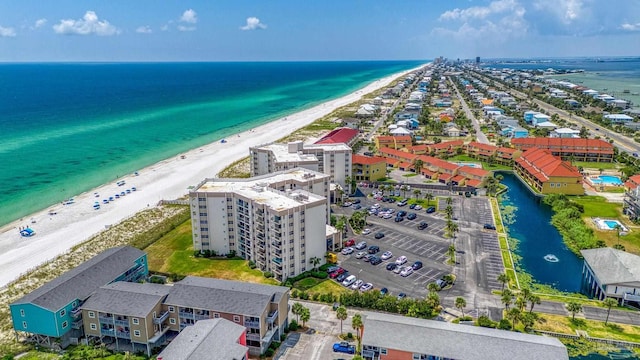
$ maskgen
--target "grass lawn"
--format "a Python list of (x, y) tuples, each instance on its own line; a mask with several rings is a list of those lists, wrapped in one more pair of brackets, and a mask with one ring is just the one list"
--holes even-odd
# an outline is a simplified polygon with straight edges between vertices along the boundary
[(605, 217), (616, 218), (622, 215), (621, 214), (622, 204), (614, 203), (608, 203), (604, 197), (596, 196), (577, 196), (572, 198), (573, 201), (584, 206), (584, 217)]
[(413, 173), (410, 173), (402, 175), (403, 177), (407, 177), (407, 178), (416, 176), (419, 174)]
[(316, 286), (325, 281), (327, 281), (327, 279), (319, 279), (311, 277), (310, 277), (303, 279), (294, 283), (294, 288), (300, 290), (306, 291)]
[(602, 169), (608, 170), (611, 169), (617, 169), (620, 165), (615, 163), (591, 162), (580, 162), (576, 161), (573, 165), (577, 167), (581, 166), (585, 169), (597, 169), (595, 170)]
[(459, 154), (461, 155), (456, 155), (447, 159), (447, 161), (465, 162), (469, 162), (480, 163), (485, 170), (512, 170), (512, 167), (498, 164), (493, 164), (491, 165), (486, 162), (484, 162), (464, 154)]
[(247, 260), (237, 259), (217, 259), (195, 258), (193, 254), (191, 231), (191, 221), (188, 220), (166, 235), (145, 249), (148, 255), (149, 270), (157, 272), (199, 276), (268, 284), (278, 284), (277, 280), (265, 278), (261, 271), (249, 268)]
[(30, 351), (24, 355), (20, 357), (20, 359), (27, 360), (45, 360), (54, 359), (58, 359), (61, 357), (57, 354), (49, 353), (37, 351)]
[(350, 290), (332, 280), (326, 279), (307, 291), (311, 294), (322, 294), (320, 295), (332, 293), (337, 296), (341, 295), (343, 293), (349, 292)]
[(546, 331), (551, 331), (570, 334), (574, 335), (576, 330), (582, 330), (587, 332), (589, 336), (593, 337), (615, 339), (625, 341), (640, 342), (640, 327), (623, 324), (615, 324), (609, 323), (605, 326), (603, 322), (576, 318), (573, 322), (570, 317), (558, 315), (540, 314), (541, 318), (545, 320), (542, 324), (537, 324), (534, 329)]

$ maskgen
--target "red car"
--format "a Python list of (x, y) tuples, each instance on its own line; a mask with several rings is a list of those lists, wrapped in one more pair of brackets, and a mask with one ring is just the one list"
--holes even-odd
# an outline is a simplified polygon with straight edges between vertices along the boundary
[(354, 240), (353, 238), (345, 242), (344, 247), (348, 247), (356, 245), (355, 244), (355, 238)]
[(342, 268), (338, 268), (337, 270), (329, 274), (329, 277), (333, 279), (337, 277), (346, 271)]

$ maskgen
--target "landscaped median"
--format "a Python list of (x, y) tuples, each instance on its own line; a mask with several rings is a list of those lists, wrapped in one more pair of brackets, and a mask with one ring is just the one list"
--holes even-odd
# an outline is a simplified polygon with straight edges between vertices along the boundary
[(505, 230), (500, 213), (498, 202), (496, 198), (489, 198), (498, 237), (505, 272), (509, 278), (509, 284), (515, 284), (517, 288), (520, 288), (516, 273), (515, 267), (509, 246)]

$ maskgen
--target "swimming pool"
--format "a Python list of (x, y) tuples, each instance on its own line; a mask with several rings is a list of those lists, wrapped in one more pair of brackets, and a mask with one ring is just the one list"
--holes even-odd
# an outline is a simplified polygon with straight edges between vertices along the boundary
[(622, 185), (623, 184), (620, 178), (621, 177), (616, 176), (606, 175), (601, 175), (599, 176), (590, 178), (591, 183), (599, 185), (612, 186)]
[(478, 163), (468, 162), (457, 162), (454, 164), (461, 166), (468, 166), (474, 168), (478, 168), (482, 169), (482, 164)]
[(604, 230), (616, 230), (616, 226), (620, 226), (620, 230), (623, 232), (627, 232), (628, 230), (620, 221), (611, 219), (606, 219), (594, 218), (594, 221), (599, 229)]

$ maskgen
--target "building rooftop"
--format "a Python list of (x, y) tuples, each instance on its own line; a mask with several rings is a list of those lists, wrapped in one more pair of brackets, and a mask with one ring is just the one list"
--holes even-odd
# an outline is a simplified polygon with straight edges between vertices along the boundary
[(146, 317), (153, 309), (158, 304), (168, 295), (172, 288), (171, 286), (149, 283), (140, 284), (140, 283), (118, 282), (100, 287), (82, 306), (82, 309), (99, 311), (107, 313), (138, 317)]
[(380, 313), (366, 312), (364, 318), (364, 332), (362, 341), (363, 345), (367, 345), (422, 354), (435, 355), (444, 358), (472, 360), (483, 360), (487, 359), (500, 360), (528, 360), (534, 358), (550, 360), (568, 360), (567, 349), (558, 339), (515, 332), (467, 325), (462, 325), (430, 320), (420, 319)]
[(225, 319), (220, 318), (196, 321), (195, 325), (186, 327), (157, 357), (158, 360), (200, 360), (221, 359), (227, 360), (236, 359), (242, 359), (246, 357), (248, 348), (238, 343), (239, 339), (246, 330), (245, 327), (234, 323)]
[[(354, 140), (359, 134), (359, 130), (355, 129), (347, 128), (338, 128), (333, 130), (327, 134), (317, 141), (316, 140), (315, 144), (328, 144), (341, 143), (348, 144)], [(370, 112), (371, 110), (366, 109)]]
[(273, 143), (267, 145), (259, 146), (258, 149), (270, 151), (273, 155), (276, 163), (295, 162), (301, 162), (299, 163), (308, 162), (317, 162), (318, 158), (313, 154), (306, 154), (300, 151), (290, 152), (289, 144)]
[(581, 250), (584, 260), (593, 271), (598, 280), (602, 285), (612, 284), (635, 283), (634, 287), (640, 286), (640, 256), (639, 256), (609, 247), (602, 248)]
[(536, 148), (532, 148), (524, 152), (521, 157), (516, 160), (518, 163), (543, 182), (548, 180), (551, 177), (573, 177), (581, 179), (582, 175), (577, 168), (573, 166), (568, 162), (560, 159), (552, 155), (546, 150)]
[(551, 138), (540, 137), (536, 138), (515, 138), (511, 140), (511, 143), (516, 146), (525, 146), (543, 148), (550, 148), (552, 147), (560, 149), (577, 148), (587, 148), (583, 151), (588, 152), (591, 150), (606, 150), (613, 153), (613, 145), (608, 142), (601, 139), (566, 138)]
[(108, 284), (131, 268), (136, 260), (145, 255), (143, 251), (129, 246), (113, 247), (104, 251), (83, 263), (75, 268), (68, 271), (38, 288), (11, 304), (12, 305), (31, 303), (51, 311), (57, 311), (76, 299), (83, 301), (101, 286)]
[(352, 164), (356, 164), (369, 165), (375, 164), (387, 161), (384, 157), (380, 157), (374, 156), (373, 157), (358, 155), (354, 154), (353, 156), (352, 154)]
[(200, 277), (189, 276), (174, 284), (172, 290), (165, 300), (166, 304), (193, 308), (214, 310), (227, 313), (260, 317), (271, 302), (278, 302), (290, 289), (286, 287), (259, 284)]

